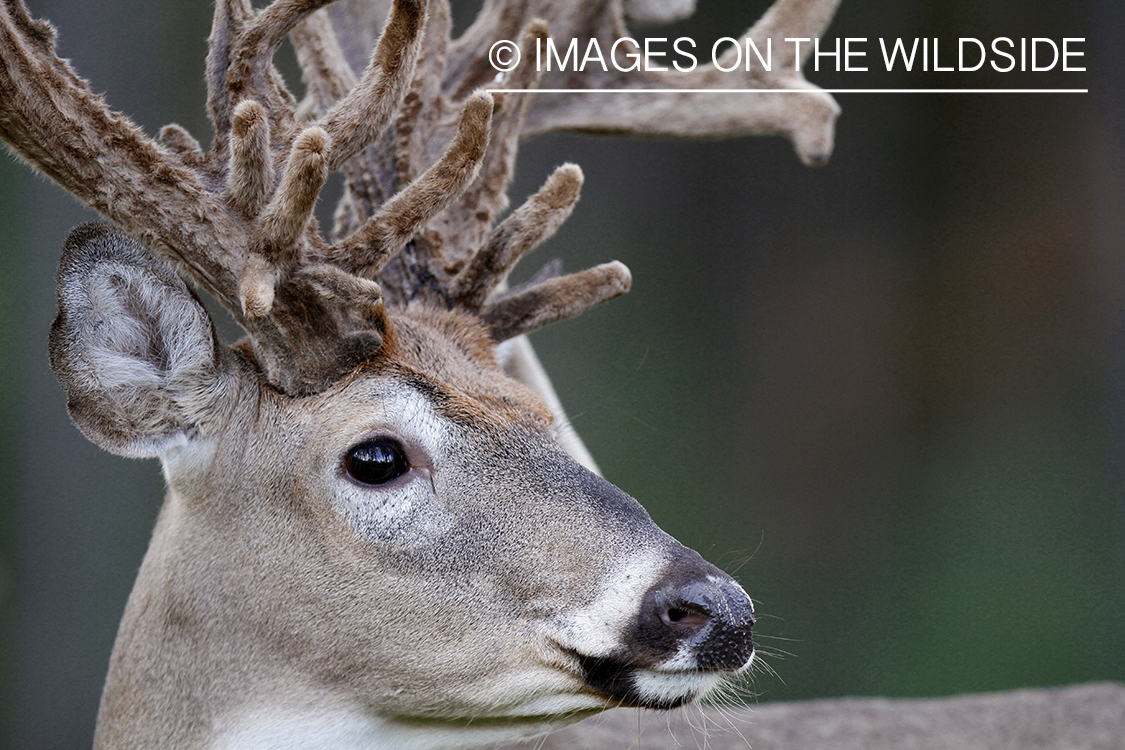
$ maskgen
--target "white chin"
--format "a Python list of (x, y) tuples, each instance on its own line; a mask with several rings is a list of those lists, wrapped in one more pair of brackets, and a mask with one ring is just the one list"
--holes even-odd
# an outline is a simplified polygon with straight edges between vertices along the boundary
[(695, 672), (674, 672), (639, 670), (632, 677), (636, 696), (646, 704), (655, 705), (678, 705), (692, 701), (702, 697), (714, 689), (724, 681), (724, 675)]

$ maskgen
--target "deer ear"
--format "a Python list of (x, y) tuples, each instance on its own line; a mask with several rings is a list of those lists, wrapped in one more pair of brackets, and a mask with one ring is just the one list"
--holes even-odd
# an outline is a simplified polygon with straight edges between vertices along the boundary
[(69, 416), (88, 438), (106, 450), (129, 457), (154, 457), (190, 437), (224, 392), (223, 351), (210, 318), (197, 297), (173, 270), (150, 255), (131, 238), (105, 224), (91, 223), (72, 229), (64, 246), (57, 278), (58, 312), (51, 329), (49, 344), (51, 366), (68, 399)]

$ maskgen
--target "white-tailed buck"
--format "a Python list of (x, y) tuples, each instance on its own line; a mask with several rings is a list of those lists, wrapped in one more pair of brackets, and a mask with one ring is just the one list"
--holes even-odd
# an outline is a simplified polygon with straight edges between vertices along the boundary
[[(13, 151), (118, 225), (81, 225), (66, 241), (58, 276), (58, 315), (50, 335), (51, 362), (77, 425), (98, 445), (124, 456), (161, 457), (169, 490), (118, 634), (94, 740), (101, 748), (453, 748), (532, 737), (614, 706), (671, 708), (693, 701), (753, 662), (753, 607), (739, 584), (658, 529), (637, 502), (593, 473), (523, 335), (627, 291), (631, 276), (619, 262), (561, 276), (550, 266), (520, 287), (508, 288), (507, 275), (521, 257), (552, 234), (576, 204), (583, 174), (564, 164), (521, 206), (502, 217), (519, 137), (558, 129), (688, 135), (764, 132), (788, 135), (807, 163), (828, 157), (837, 106), (798, 74), (783, 38), (820, 36), (837, 0), (779, 0), (748, 33), (760, 49), (773, 38), (773, 69), (721, 75), (708, 66), (691, 73), (538, 74), (532, 63), (536, 41), (598, 38), (608, 50), (630, 20), (668, 21), (691, 8), (676, 0), (486, 1), (476, 22), (453, 42), (446, 0), (278, 0), (256, 11), (247, 0), (217, 0), (207, 63), (208, 109), (215, 133), (209, 150), (175, 124), (153, 141), (103, 102), (54, 50), (54, 31), (17, 0), (3, 0), (0, 45), (0, 134)], [(694, 93), (636, 93), (629, 97), (526, 93), (536, 88), (803, 88), (807, 94), (703, 97)], [(185, 278), (219, 299), (248, 335), (226, 347)], [(312, 210), (329, 171), (345, 175), (331, 240), (321, 234)], [(288, 35), (296, 47), (307, 95), (297, 103), (271, 62)], [(517, 39), (525, 62), (498, 78), (486, 54), (497, 39)]]
[[(669, 709), (690, 702), (752, 663), (753, 606), (737, 582), (662, 532), (634, 500), (596, 475), (575, 439), (561, 441), (565, 420), (522, 335), (629, 290), (630, 272), (616, 261), (566, 276), (547, 269), (513, 290), (505, 282), (516, 261), (553, 233), (577, 201), (583, 173), (571, 164), (560, 166), (537, 193), (499, 222), (520, 136), (557, 129), (696, 134), (754, 131), (789, 133), (808, 162), (827, 157), (837, 107), (779, 59), (774, 74), (742, 74), (744, 84), (810, 88), (806, 99), (733, 99), (704, 110), (670, 94), (643, 94), (634, 102), (484, 91), (537, 87), (533, 48), (544, 39), (599, 38), (607, 50), (626, 30), (621, 2), (486, 3), (476, 23), (454, 43), (445, 1), (278, 0), (258, 11), (246, 0), (218, 0), (207, 62), (208, 108), (215, 135), (208, 151), (180, 126), (167, 125), (156, 142), (105, 104), (54, 50), (54, 31), (17, 0), (3, 0), (0, 132), (12, 150), (121, 227), (90, 223), (73, 230), (62, 252), (49, 354), (75, 422), (96, 444), (124, 456), (161, 457), (169, 491), (118, 634), (100, 710), (98, 747), (459, 747), (533, 736), (616, 705)], [(757, 38), (817, 35), (831, 17), (835, 0), (781, 1), (749, 34)], [(584, 86), (701, 87), (738, 84), (703, 69), (694, 75), (592, 77)], [(220, 299), (249, 336), (232, 348), (220, 343), (208, 314), (180, 274)], [(312, 211), (330, 170), (346, 178), (331, 241), (322, 237)], [(295, 43), (308, 95), (296, 103), (271, 60), (288, 35)], [(488, 64), (487, 50), (498, 39), (517, 39), (525, 62), (503, 78)], [(683, 9), (635, 1), (624, 12), (664, 21)]]

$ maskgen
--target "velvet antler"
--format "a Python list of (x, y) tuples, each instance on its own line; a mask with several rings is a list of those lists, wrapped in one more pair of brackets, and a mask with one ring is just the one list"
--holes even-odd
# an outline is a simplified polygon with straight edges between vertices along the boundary
[[(557, 85), (558, 71), (541, 80), (530, 60), (550, 31), (558, 41), (581, 35), (611, 41), (626, 34), (624, 12), (619, 2), (486, 2), (474, 26), (453, 43), (446, 0), (397, 0), (390, 4), (345, 0), (278, 0), (258, 11), (246, 0), (217, 0), (208, 61), (208, 110), (216, 134), (208, 152), (180, 126), (165, 126), (157, 143), (105, 105), (54, 51), (54, 31), (47, 23), (32, 20), (22, 0), (3, 0), (0, 35), (0, 134), (14, 151), (138, 238), (224, 302), (248, 333), (256, 357), (271, 383), (291, 395), (319, 392), (378, 351), (392, 331), (386, 307), (427, 303), (477, 314), (498, 342), (568, 317), (628, 290), (631, 276), (620, 262), (506, 291), (506, 277), (520, 258), (552, 234), (576, 203), (583, 176), (576, 165), (561, 165), (538, 192), (498, 224), (521, 135), (559, 129), (700, 135), (766, 131), (788, 135), (805, 161), (821, 162), (830, 151), (837, 106), (796, 72), (795, 59), (780, 59), (776, 70), (744, 73), (733, 86), (808, 88), (797, 98), (746, 94), (712, 98), (700, 107), (685, 93), (637, 93), (627, 108), (598, 95), (529, 93), (540, 84)], [(780, 0), (747, 34), (760, 45), (768, 38), (817, 35), (831, 18), (837, 0)], [(568, 85), (589, 88), (715, 88), (732, 86), (712, 67), (691, 74), (597, 75), (568, 79)], [(298, 105), (274, 67), (273, 56), (287, 35), (293, 39), (305, 77), (307, 99)], [(346, 176), (331, 241), (321, 235), (313, 211), (328, 174), (336, 169)], [(518, 39), (525, 63), (501, 78), (487, 63), (487, 48), (498, 38)], [(666, 21), (682, 12), (682, 3), (631, 1), (625, 8), (636, 19)], [(484, 87), (512, 92), (489, 95)]]

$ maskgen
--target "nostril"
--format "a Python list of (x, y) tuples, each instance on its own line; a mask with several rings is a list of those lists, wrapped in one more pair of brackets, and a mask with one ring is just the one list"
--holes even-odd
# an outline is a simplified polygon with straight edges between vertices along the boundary
[(694, 631), (702, 629), (710, 622), (710, 615), (700, 609), (691, 609), (681, 606), (666, 606), (661, 608), (660, 615), (661, 619), (667, 626), (684, 631)]
[(701, 570), (693, 570), (685, 564), (686, 570), (668, 576), (647, 591), (631, 637), (638, 664), (656, 664), (667, 670), (697, 670), (703, 672), (737, 671), (746, 667), (754, 652), (752, 629), (755, 621), (752, 603), (742, 588), (731, 578), (700, 564)]

